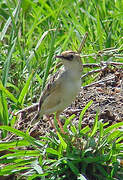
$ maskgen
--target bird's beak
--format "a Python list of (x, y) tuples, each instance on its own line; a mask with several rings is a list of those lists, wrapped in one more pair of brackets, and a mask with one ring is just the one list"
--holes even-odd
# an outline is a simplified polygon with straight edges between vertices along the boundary
[(55, 58), (63, 59), (65, 58), (61, 55), (56, 55)]

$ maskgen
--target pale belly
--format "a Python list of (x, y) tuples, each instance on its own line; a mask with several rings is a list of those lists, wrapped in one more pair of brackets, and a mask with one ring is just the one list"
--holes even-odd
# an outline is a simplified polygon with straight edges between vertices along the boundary
[[(81, 80), (75, 83), (76, 82), (70, 82), (63, 87), (60, 94), (58, 96), (59, 97), (58, 100), (58, 104), (55, 106), (51, 108), (47, 109), (46, 108), (43, 112), (43, 114), (50, 114), (55, 112), (59, 112), (57, 111), (61, 112), (65, 109), (74, 101), (80, 90), (81, 84)], [(57, 96), (55, 96), (54, 97), (54, 101), (56, 101)]]
[(77, 81), (79, 82), (74, 83), (72, 82), (65, 86), (67, 87), (64, 89), (64, 94), (63, 92), (64, 95), (62, 99), (62, 103), (66, 105), (64, 105), (66, 109), (67, 105), (68, 106), (74, 101), (80, 90), (81, 84), (81, 80)]

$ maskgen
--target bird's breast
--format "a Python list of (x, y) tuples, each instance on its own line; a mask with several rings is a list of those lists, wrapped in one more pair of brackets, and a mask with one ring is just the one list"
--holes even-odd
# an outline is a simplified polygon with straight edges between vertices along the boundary
[(70, 81), (66, 81), (63, 87), (63, 101), (67, 103), (67, 104), (71, 104), (74, 99), (75, 101), (75, 99), (79, 92), (81, 85), (81, 80), (74, 80), (76, 81), (72, 80), (68, 80)]

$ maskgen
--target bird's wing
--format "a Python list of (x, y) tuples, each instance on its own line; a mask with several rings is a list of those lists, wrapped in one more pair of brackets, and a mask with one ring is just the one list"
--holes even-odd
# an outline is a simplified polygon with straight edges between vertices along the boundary
[[(47, 108), (50, 108), (52, 106), (57, 106), (60, 102), (59, 98), (57, 98), (56, 93), (57, 91), (58, 93), (60, 89), (62, 89), (61, 81), (60, 80), (62, 77), (64, 73), (64, 69), (60, 68), (62, 69), (58, 69), (60, 70), (58, 71), (53, 75), (49, 78), (49, 80), (42, 93), (39, 100), (38, 108), (38, 112), (32, 120), (31, 123), (32, 125), (37, 122), (40, 115), (40, 113), (42, 106), (43, 103), (45, 103), (47, 104), (45, 104)], [(50, 97), (51, 93), (53, 95), (52, 98)], [(56, 98), (52, 100), (51, 100), (54, 96)], [(47, 103), (48, 102), (50, 101), (50, 103)]]
[(50, 77), (48, 82), (43, 91), (40, 98), (39, 103), (38, 112), (40, 112), (43, 102), (45, 101), (47, 97), (53, 93), (55, 94), (55, 92), (58, 92), (62, 87), (61, 88), (61, 83), (59, 79), (62, 75), (63, 73), (63, 69), (60, 69), (60, 70), (55, 73), (55, 74)]

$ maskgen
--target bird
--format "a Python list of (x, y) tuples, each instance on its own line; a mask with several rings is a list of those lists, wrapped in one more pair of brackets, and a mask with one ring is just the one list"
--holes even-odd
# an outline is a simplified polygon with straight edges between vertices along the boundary
[(68, 50), (63, 52), (59, 55), (57, 55), (54, 57), (60, 59), (62, 64), (63, 64), (63, 67), (61, 68), (55, 73), (50, 77), (44, 89), (41, 94), (38, 105), (38, 109), (37, 113), (34, 117), (31, 122), (32, 125), (36, 123), (43, 115), (47, 115), (46, 116), (51, 123), (53, 125), (50, 119), (50, 114), (52, 114), (56, 112), (56, 119), (60, 128), (62, 133), (65, 134), (64, 130), (59, 118), (60, 114), (74, 101), (80, 90), (81, 84), (81, 76), (83, 67), (80, 55), (80, 53), (70, 50)]

